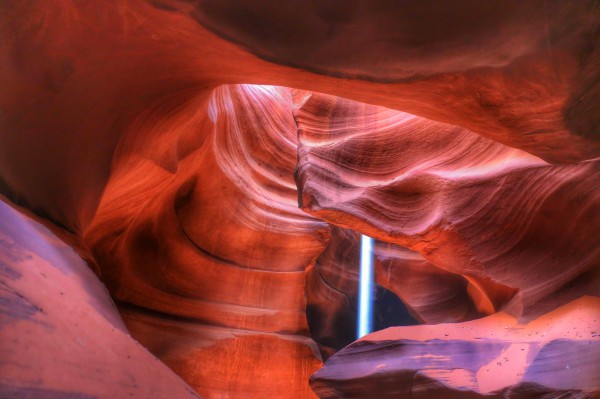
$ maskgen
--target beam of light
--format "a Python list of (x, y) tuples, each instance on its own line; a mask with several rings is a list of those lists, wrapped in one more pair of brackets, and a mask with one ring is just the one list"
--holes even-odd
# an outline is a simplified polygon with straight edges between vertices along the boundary
[(359, 301), (358, 316), (357, 339), (372, 332), (372, 310), (373, 278), (373, 256), (372, 252), (373, 242), (373, 238), (361, 234), (360, 270), (359, 275)]

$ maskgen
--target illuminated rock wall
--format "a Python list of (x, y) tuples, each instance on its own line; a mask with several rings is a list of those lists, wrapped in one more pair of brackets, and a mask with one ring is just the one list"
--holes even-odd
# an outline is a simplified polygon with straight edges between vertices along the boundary
[[(291, 112), (291, 90), (256, 86), (224, 86), (214, 91), (197, 122), (191, 125), (197, 135), (192, 145), (176, 138), (172, 143), (158, 135), (157, 141), (148, 143), (134, 133), (121, 141), (116, 154), (128, 154), (113, 161), (113, 172), (94, 220), (84, 237), (102, 268), (102, 276), (122, 312), (126, 324), (135, 337), (206, 397), (218, 397), (224, 392), (235, 397), (309, 397), (308, 377), (322, 364), (316, 345), (310, 338), (305, 312), (304, 286), (305, 270), (324, 249), (329, 233), (327, 224), (311, 217), (298, 209), (293, 173), (296, 156), (296, 131)], [(185, 153), (169, 168), (160, 166), (161, 156), (176, 150)]]
[[(89, 397), (194, 397), (192, 389), (207, 398), (395, 397), (473, 397), (506, 395), (514, 397), (593, 397), (599, 393), (600, 199), (600, 95), (599, 8), (595, 1), (536, 1), (384, 2), (365, 0), (320, 2), (133, 0), (125, 1), (3, 1), (0, 15), (0, 192), (23, 209), (2, 204), (0, 338), (0, 396)], [(375, 237), (376, 282), (399, 297), (420, 326), (400, 327), (373, 334), (335, 353), (353, 340), (359, 232)], [(110, 297), (84, 261), (96, 272)], [(131, 338), (145, 346), (162, 364)]]

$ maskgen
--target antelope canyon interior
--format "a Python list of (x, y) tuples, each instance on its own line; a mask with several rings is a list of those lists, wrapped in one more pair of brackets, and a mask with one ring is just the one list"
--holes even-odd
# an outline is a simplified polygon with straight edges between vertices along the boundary
[[(0, 398), (51, 399), (134, 398), (293, 399), (316, 398), (564, 398), (600, 398), (600, 3), (596, 0), (279, 0), (2, 0), (0, 8)], [(373, 270), (372, 286), (363, 289), (362, 258)], [(373, 325), (366, 335), (356, 333), (363, 316)]]

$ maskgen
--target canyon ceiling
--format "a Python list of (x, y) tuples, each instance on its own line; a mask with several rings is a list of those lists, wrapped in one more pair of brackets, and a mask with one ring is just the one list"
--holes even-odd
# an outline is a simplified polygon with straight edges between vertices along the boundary
[[(8, 0), (0, 2), (0, 398), (131, 398), (600, 398), (600, 2), (592, 0), (499, 1), (273, 0)], [(376, 238), (373, 254), (378, 296), (389, 300), (379, 315), (379, 331), (355, 340), (360, 233)]]

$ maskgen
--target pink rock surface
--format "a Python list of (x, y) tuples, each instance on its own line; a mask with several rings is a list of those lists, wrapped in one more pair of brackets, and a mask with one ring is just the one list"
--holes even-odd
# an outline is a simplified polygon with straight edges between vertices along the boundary
[(34, 218), (1, 197), (0, 206), (0, 398), (119, 398), (142, 397), (165, 398), (199, 398), (197, 394), (168, 368), (131, 337), (105, 288), (76, 252), (65, 242)]
[[(585, 294), (598, 295), (600, 214), (599, 165), (597, 160), (564, 166), (553, 166), (522, 152), (482, 138), (466, 130), (393, 111), (324, 95), (298, 92), (296, 96), (296, 117), (300, 134), (298, 178), (301, 205), (304, 210), (331, 223), (354, 229), (387, 242), (395, 243), (419, 252), (428, 261), (437, 267), (466, 278), (469, 283), (467, 290), (479, 312), (490, 314), (503, 308), (520, 317), (533, 317)], [(565, 209), (573, 209), (572, 214), (566, 214)]]
[(366, 336), (335, 354), (312, 378), (311, 385), (320, 398), (393, 398), (398, 397), (425, 398), (451, 397), (470, 398), (495, 397), (542, 398), (597, 398), (600, 394), (600, 365), (590, 359), (597, 359), (600, 351), (599, 319), (600, 305), (598, 298), (583, 297), (526, 324), (519, 324), (516, 319), (502, 312), (477, 320), (461, 323), (389, 328)]

